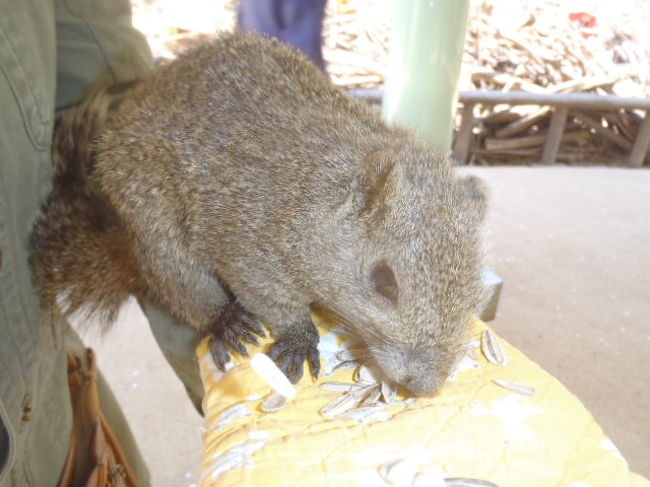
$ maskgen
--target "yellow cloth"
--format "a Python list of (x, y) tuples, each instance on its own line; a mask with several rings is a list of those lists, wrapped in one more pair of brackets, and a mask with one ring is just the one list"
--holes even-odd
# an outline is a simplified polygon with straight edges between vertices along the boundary
[[(260, 405), (273, 390), (251, 369), (250, 358), (234, 357), (234, 367), (224, 375), (216, 370), (210, 358), (207, 339), (197, 350), (206, 392), (203, 406), (205, 413), (205, 449), (200, 487), (246, 486), (355, 487), (400, 485), (433, 487), (443, 485), (442, 478), (467, 478), (487, 480), (501, 487), (650, 487), (650, 481), (630, 472), (627, 463), (581, 403), (555, 379), (513, 347), (501, 340), (509, 362), (506, 366), (492, 365), (481, 353), (477, 342), (437, 397), (406, 400), (398, 395), (391, 403), (329, 419), (320, 413), (321, 409), (343, 394), (318, 387), (324, 382), (353, 382), (353, 369), (340, 368), (332, 373), (332, 366), (337, 360), (332, 353), (342, 349), (341, 340), (322, 320), (315, 316), (321, 335), (322, 373), (316, 385), (306, 372), (297, 387), (297, 397), (276, 413), (261, 412)], [(506, 379), (534, 387), (537, 393), (528, 397), (495, 385), (493, 379)], [(478, 338), (488, 326), (477, 320), (472, 325), (472, 335)], [(248, 347), (250, 354), (259, 353), (261, 349)]]

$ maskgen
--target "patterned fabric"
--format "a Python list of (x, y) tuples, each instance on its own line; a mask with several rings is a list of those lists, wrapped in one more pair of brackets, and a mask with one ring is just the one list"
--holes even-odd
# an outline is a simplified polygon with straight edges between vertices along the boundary
[[(317, 318), (321, 334), (322, 375), (316, 383), (306, 375), (297, 386), (297, 397), (277, 412), (265, 412), (260, 409), (273, 390), (253, 371), (250, 358), (235, 357), (231, 370), (224, 374), (216, 370), (210, 358), (207, 340), (197, 350), (206, 391), (203, 405), (205, 412), (205, 451), (200, 487), (253, 486), (379, 486), (400, 485), (433, 487), (446, 485), (443, 479), (458, 478), (480, 479), (499, 486), (626, 487), (650, 486), (650, 482), (630, 472), (626, 461), (580, 402), (555, 379), (513, 347), (501, 341), (508, 363), (503, 366), (491, 364), (481, 350), (480, 338), (487, 325), (477, 320), (473, 324), (467, 354), (437, 397), (412, 399), (396, 396), (387, 403), (380, 399), (369, 406), (352, 408), (332, 418), (322, 414), (322, 409), (343, 396), (331, 383), (355, 383), (355, 370), (340, 362), (349, 359), (346, 349), (351, 345), (330, 326)], [(534, 388), (536, 392), (529, 396), (499, 386), (493, 380), (508, 380)], [(259, 349), (249, 347), (250, 354), (259, 353)]]

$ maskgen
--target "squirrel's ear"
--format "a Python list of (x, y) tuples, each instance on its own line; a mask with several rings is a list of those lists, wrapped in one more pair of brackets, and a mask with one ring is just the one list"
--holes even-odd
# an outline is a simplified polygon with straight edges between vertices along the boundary
[(362, 162), (363, 168), (363, 186), (365, 189), (365, 202), (361, 211), (365, 213), (377, 208), (384, 202), (396, 195), (399, 189), (400, 177), (400, 173), (398, 165), (379, 150), (374, 150), (365, 155)]
[(461, 190), (466, 197), (471, 207), (472, 212), (476, 214), (482, 222), (485, 218), (487, 210), (488, 191), (487, 186), (483, 180), (476, 176), (472, 175), (462, 177), (459, 181)]

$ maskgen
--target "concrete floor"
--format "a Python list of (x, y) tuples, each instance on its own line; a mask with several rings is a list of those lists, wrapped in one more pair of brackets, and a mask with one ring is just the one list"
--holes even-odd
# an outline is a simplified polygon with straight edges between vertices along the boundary
[[(486, 228), (489, 264), (505, 281), (497, 316), (492, 325), (505, 338), (558, 378), (582, 400), (627, 459), (633, 470), (650, 478), (650, 265), (650, 171), (604, 168), (520, 167), (512, 168), (469, 168), (464, 170), (480, 175), (490, 184), (492, 208)], [(154, 487), (193, 487), (196, 482), (201, 452), (201, 420), (186, 397), (183, 389), (157, 348), (144, 318), (133, 304), (124, 313), (117, 327), (102, 340), (92, 336), (86, 341), (98, 350), (100, 365), (119, 398), (151, 470)]]
[(151, 332), (146, 319), (134, 299), (122, 311), (114, 328), (102, 338), (97, 334), (83, 336), (85, 343), (96, 350), (100, 369), (111, 386), (131, 426), (134, 435), (149, 469), (153, 487), (196, 487), (202, 453), (202, 419), (196, 411), (188, 398), (182, 385), (160, 351)]
[(524, 167), (520, 168), (471, 168), (472, 172), (484, 178), (492, 189), (492, 209), (487, 228), (492, 266), (505, 282), (494, 328), (505, 338), (556, 377), (571, 391), (579, 397), (628, 460), (633, 470), (650, 478), (650, 245), (650, 171), (609, 168)]

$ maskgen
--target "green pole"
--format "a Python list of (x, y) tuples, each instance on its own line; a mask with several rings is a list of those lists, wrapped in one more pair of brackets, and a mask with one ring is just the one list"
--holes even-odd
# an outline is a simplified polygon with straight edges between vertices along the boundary
[(382, 109), (384, 119), (389, 122), (399, 122), (411, 127), (425, 140), (446, 154), (450, 153), (452, 136), (453, 121), (458, 93), (458, 82), (465, 38), (469, 6), (469, 0), (394, 0), (393, 37), (389, 55), (389, 68)]

